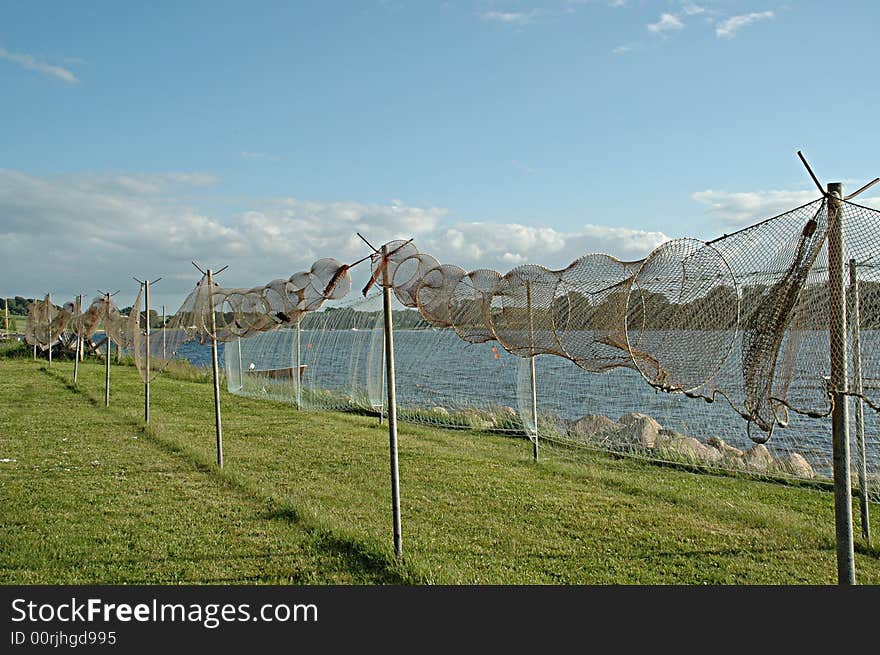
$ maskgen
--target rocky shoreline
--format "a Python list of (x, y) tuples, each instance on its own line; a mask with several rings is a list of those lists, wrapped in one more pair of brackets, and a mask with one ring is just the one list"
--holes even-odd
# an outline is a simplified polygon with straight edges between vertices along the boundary
[(569, 437), (580, 441), (612, 450), (637, 451), (678, 461), (684, 461), (723, 468), (769, 474), (781, 474), (807, 479), (816, 478), (816, 472), (801, 454), (792, 451), (775, 457), (764, 444), (757, 444), (746, 450), (741, 450), (714, 436), (703, 440), (665, 429), (653, 418), (645, 414), (630, 413), (621, 416), (617, 422), (601, 414), (584, 416), (573, 423), (568, 430)]

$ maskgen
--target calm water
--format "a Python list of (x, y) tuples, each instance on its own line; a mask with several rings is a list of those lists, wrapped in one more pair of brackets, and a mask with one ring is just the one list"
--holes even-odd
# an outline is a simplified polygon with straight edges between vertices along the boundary
[[(450, 411), (489, 404), (510, 407), (529, 417), (531, 404), (528, 360), (509, 355), (498, 343), (467, 344), (449, 330), (396, 330), (394, 336), (398, 403), (407, 409), (441, 407)], [(615, 420), (631, 411), (651, 415), (666, 428), (701, 438), (717, 436), (742, 449), (753, 445), (746, 432), (746, 422), (722, 400), (711, 403), (653, 390), (635, 370), (619, 369), (603, 374), (590, 373), (559, 356), (541, 355), (535, 361), (539, 413), (556, 416), (563, 424), (590, 414), (603, 414)], [(304, 377), (304, 387), (331, 390), (379, 407), (382, 402), (382, 334), (380, 330), (301, 331), (302, 363), (308, 365)], [(775, 450), (800, 452), (819, 470), (830, 470), (830, 419), (812, 419), (791, 413), (789, 427), (777, 428), (768, 446)], [(296, 331), (279, 330), (240, 341), (242, 370), (290, 367), (296, 365)], [(880, 469), (880, 420), (871, 410), (865, 412), (869, 470)], [(210, 366), (210, 347), (188, 342), (179, 354), (197, 365)], [(230, 359), (220, 349), (220, 362), (237, 368), (239, 343), (229, 342)], [(793, 394), (816, 396), (814, 385), (795, 382)], [(877, 334), (863, 338), (863, 349), (877, 346)], [(238, 371), (229, 371), (230, 387), (238, 386)], [(719, 374), (719, 379), (737, 374), (732, 366)], [(734, 348), (730, 361), (737, 363), (739, 354)]]

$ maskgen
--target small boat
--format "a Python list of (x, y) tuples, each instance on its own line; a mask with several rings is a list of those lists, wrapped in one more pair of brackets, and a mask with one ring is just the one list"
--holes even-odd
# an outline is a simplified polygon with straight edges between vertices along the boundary
[[(295, 367), (283, 367), (285, 368), (265, 369), (248, 369), (248, 375), (273, 379), (292, 379)], [(308, 365), (299, 365), (299, 371), (300, 379), (301, 379)]]

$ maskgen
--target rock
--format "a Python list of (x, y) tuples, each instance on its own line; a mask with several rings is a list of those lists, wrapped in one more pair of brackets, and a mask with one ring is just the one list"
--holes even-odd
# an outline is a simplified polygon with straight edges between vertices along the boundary
[(648, 415), (637, 413), (630, 413), (621, 417), (619, 422), (624, 426), (615, 433), (616, 440), (623, 444), (644, 449), (654, 448), (658, 436), (662, 427), (658, 422)]
[(726, 443), (724, 440), (717, 437), (711, 437), (706, 440), (706, 445), (717, 452), (717, 457), (711, 460), (717, 462), (723, 467), (728, 468), (742, 468), (745, 464), (743, 457), (743, 451)]
[(776, 459), (776, 466), (784, 473), (798, 477), (810, 479), (814, 478), (816, 474), (811, 466), (801, 454), (795, 452), (787, 453)]
[(443, 416), (449, 416), (449, 414), (448, 410), (443, 407), (437, 406), (433, 407), (429, 410), (433, 413), (436, 414)]
[(460, 411), (460, 415), (466, 419), (472, 428), (479, 430), (487, 430), (493, 428), (495, 424), (493, 420), (489, 420), (478, 411), (471, 408)]
[(579, 419), (571, 425), (569, 430), (572, 435), (584, 438), (589, 440), (598, 437), (608, 436), (618, 431), (622, 426), (607, 417), (603, 415), (588, 415)]
[(758, 444), (743, 453), (742, 459), (746, 467), (758, 471), (766, 471), (772, 468), (774, 464), (774, 458), (764, 444)]
[(696, 438), (690, 437), (671, 431), (664, 430), (658, 435), (655, 445), (655, 450), (660, 451), (677, 459), (684, 458), (690, 461), (704, 463), (711, 463), (721, 459), (721, 454), (717, 449), (707, 446)]
[(726, 443), (724, 440), (717, 437), (711, 437), (706, 440), (706, 445), (714, 448), (721, 452), (724, 456), (742, 457), (743, 451)]

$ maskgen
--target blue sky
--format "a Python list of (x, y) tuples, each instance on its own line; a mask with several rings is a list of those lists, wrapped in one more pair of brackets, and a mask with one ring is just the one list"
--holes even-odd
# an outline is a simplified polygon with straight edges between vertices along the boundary
[[(356, 230), (377, 241), (414, 236), (420, 249), (467, 268), (508, 269), (525, 262), (560, 268), (582, 254), (601, 250), (629, 260), (645, 256), (664, 239), (685, 236), (709, 238), (818, 197), (795, 152), (802, 149), (823, 181), (845, 181), (849, 190), (880, 174), (876, 27), (880, 22), (880, 3), (743, 0), (607, 0), (399, 2), (34, 2), (0, 3), (0, 259), (0, 294), (71, 296), (111, 287), (133, 297), (132, 276), (166, 277), (153, 298), (175, 306), (196, 280), (190, 259), (217, 267), (229, 263), (224, 284), (252, 287), (306, 268), (320, 256), (350, 261), (364, 254)], [(876, 192), (861, 201), (880, 207)]]

